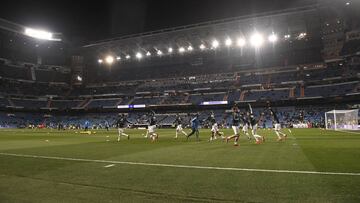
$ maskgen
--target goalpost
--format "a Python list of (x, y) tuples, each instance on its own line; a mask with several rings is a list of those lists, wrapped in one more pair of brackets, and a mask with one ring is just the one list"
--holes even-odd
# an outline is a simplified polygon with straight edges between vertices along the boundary
[(325, 123), (326, 129), (339, 130), (358, 130), (358, 109), (353, 109), (355, 110), (335, 110), (329, 111), (325, 113)]

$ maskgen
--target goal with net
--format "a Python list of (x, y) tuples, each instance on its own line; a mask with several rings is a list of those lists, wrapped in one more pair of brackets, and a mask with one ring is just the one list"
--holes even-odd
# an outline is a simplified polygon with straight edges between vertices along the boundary
[(352, 110), (335, 110), (329, 111), (325, 113), (325, 121), (326, 129), (339, 130), (358, 130), (358, 109), (354, 109)]

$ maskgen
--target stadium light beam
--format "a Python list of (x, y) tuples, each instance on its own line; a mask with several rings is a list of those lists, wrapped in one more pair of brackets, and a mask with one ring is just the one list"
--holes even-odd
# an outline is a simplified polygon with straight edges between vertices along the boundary
[(112, 56), (107, 56), (105, 59), (106, 63), (110, 65), (114, 62), (114, 57)]
[(237, 46), (241, 47), (245, 46), (246, 42), (247, 41), (243, 38), (238, 38), (237, 41)]
[(219, 47), (219, 42), (216, 40), (215, 39), (212, 43), (212, 48), (216, 49), (217, 48)]
[(185, 48), (184, 47), (180, 47), (178, 51), (180, 52), (178, 53), (184, 53), (185, 52)]
[(142, 53), (138, 52), (139, 53), (135, 53), (137, 54), (135, 55), (137, 59), (141, 59), (143, 57)]
[(193, 51), (193, 47), (191, 46), (192, 45), (188, 46), (187, 50), (189, 51)]
[(202, 44), (199, 46), (200, 50), (204, 50), (206, 48), (204, 44)]
[(147, 51), (146, 56), (149, 56), (147, 57), (151, 56), (151, 53), (149, 51)]
[(277, 36), (273, 33), (271, 35), (270, 34), (268, 38), (269, 42), (274, 43), (278, 40)]
[(121, 58), (122, 57), (118, 56), (116, 58), (117, 61), (121, 60)]
[(98, 63), (101, 64), (103, 63), (103, 60), (102, 59), (98, 59)]
[(173, 48), (169, 47), (171, 48), (168, 48), (168, 52), (171, 53), (173, 52)]
[(53, 33), (47, 31), (34, 29), (32, 28), (25, 28), (24, 34), (31, 37), (43, 40), (60, 41), (62, 41), (59, 39), (54, 39), (53, 37)]
[(77, 81), (81, 82), (83, 80), (81, 76), (79, 75), (76, 77)]
[(256, 48), (258, 48), (263, 44), (264, 40), (264, 39), (262, 35), (258, 33), (255, 33), (251, 36), (250, 41), (251, 45)]
[(228, 47), (230, 47), (232, 45), (232, 41), (231, 38), (227, 38), (225, 41), (225, 45)]
[(299, 38), (299, 40), (304, 38), (308, 35), (307, 34), (306, 32), (304, 32), (300, 33), (297, 37), (298, 40)]
[(163, 54), (161, 50), (158, 50), (157, 53), (157, 55), (161, 56)]
[(132, 57), (130, 55), (126, 55), (125, 57), (126, 59), (130, 59)]

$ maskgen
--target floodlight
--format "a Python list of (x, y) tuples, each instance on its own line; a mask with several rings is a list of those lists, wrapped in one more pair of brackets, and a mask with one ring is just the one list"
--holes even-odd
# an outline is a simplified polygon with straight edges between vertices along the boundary
[(350, 4), (350, 2), (346, 2), (346, 4), (344, 5), (349, 6)]
[(192, 49), (194, 48), (190, 45), (191, 46), (188, 46), (187, 50), (190, 51), (194, 50)]
[(105, 59), (106, 63), (111, 64), (114, 62), (114, 57), (112, 56), (107, 56)]
[(126, 55), (125, 57), (126, 59), (130, 59), (132, 57), (130, 55)]
[(238, 38), (237, 40), (237, 44), (240, 48), (241, 47), (245, 46), (246, 42), (247, 41), (243, 38)]
[(216, 49), (219, 45), (219, 42), (217, 40), (213, 40), (212, 44), (212, 48)]
[(198, 47), (202, 50), (204, 50), (206, 48), (204, 44), (202, 44)]
[(79, 74), (76, 78), (77, 80), (81, 82), (82, 80), (82, 78)]
[(284, 35), (285, 40), (289, 39), (291, 36), (290, 34), (286, 34), (288, 35)]
[(173, 48), (169, 47), (171, 48), (168, 48), (168, 52), (171, 53), (173, 52)]
[(306, 37), (307, 33), (305, 32), (303, 32), (299, 34), (297, 38), (300, 39), (302, 39)]
[(150, 54), (149, 50), (146, 54), (146, 56), (151, 56), (151, 52)]
[(225, 41), (225, 45), (229, 47), (230, 46), (232, 45), (232, 40), (229, 38), (228, 37)]
[(103, 60), (102, 59), (98, 59), (98, 63), (101, 64), (103, 63)]
[(251, 45), (255, 47), (256, 48), (260, 47), (263, 44), (264, 40), (262, 35), (258, 33), (254, 33), (251, 37), (250, 39)]
[(119, 56), (117, 56), (116, 59), (117, 60), (119, 61), (120, 59), (121, 61), (121, 57)]
[(51, 32), (43, 31), (45, 30), (40, 30), (29, 28), (25, 28), (25, 35), (35, 38), (39, 39), (48, 40), (54, 40), (53, 38), (53, 34)]
[(157, 55), (161, 56), (163, 54), (161, 50), (158, 50), (157, 53)]
[(270, 34), (268, 38), (269, 42), (275, 43), (273, 42), (276, 42), (278, 38), (277, 37), (273, 32), (271, 35)]
[(138, 52), (137, 54), (136, 52), (136, 58), (141, 59), (143, 57), (142, 53)]
[(181, 53), (185, 52), (185, 48), (184, 47), (180, 47), (179, 49), (179, 53)]

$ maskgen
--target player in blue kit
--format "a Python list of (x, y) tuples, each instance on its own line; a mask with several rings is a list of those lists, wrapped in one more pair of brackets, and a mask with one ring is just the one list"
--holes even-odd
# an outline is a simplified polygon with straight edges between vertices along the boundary
[(196, 140), (199, 141), (199, 129), (198, 129), (200, 125), (199, 117), (199, 113), (197, 113), (191, 120), (191, 125), (192, 131), (188, 136), (187, 134), (187, 139), (188, 141), (189, 137), (193, 135), (194, 133), (196, 136)]

